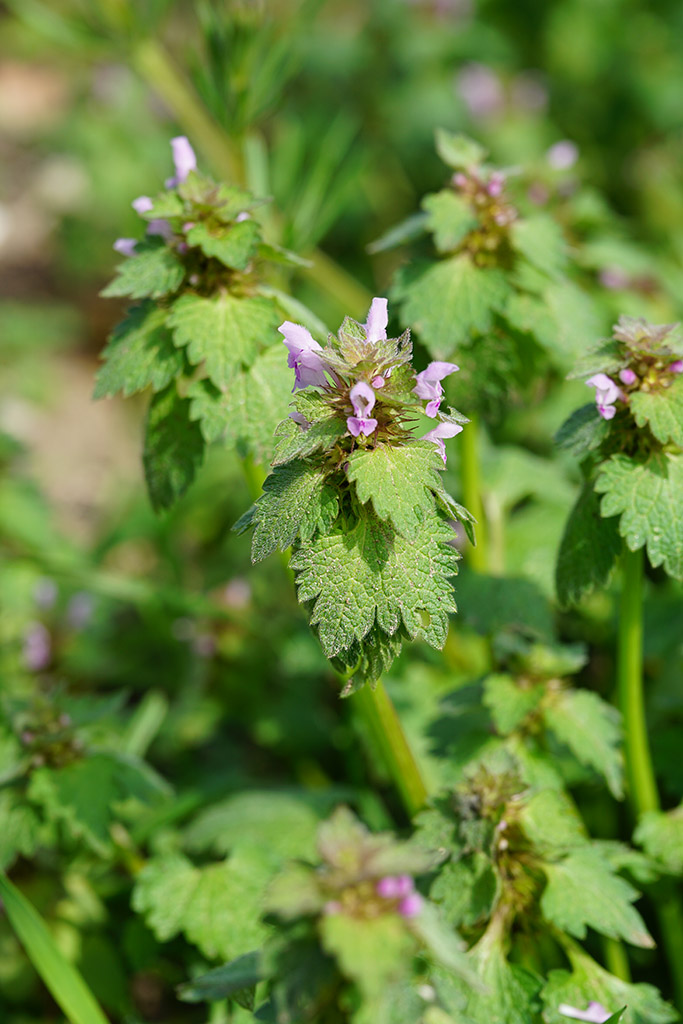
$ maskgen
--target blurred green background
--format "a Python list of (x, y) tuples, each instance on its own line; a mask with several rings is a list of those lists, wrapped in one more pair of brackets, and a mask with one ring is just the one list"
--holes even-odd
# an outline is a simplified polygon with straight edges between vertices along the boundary
[[(403, 252), (368, 253), (367, 247), (447, 179), (432, 142), (436, 126), (466, 132), (488, 147), (495, 163), (519, 169), (520, 188), (562, 220), (585, 287), (597, 295), (594, 324), (604, 331), (619, 311), (665, 320), (681, 315), (683, 290), (683, 7), (677, 2), (634, 0), (301, 0), (184, 3), (171, 0), (11, 0), (0, 7), (0, 660), (5, 696), (0, 772), (16, 747), (16, 733), (67, 715), (80, 734), (144, 755), (177, 790), (175, 808), (147, 827), (140, 813), (127, 823), (139, 844), (174, 845), (175, 829), (199, 808), (241, 789), (269, 784), (305, 789), (321, 813), (340, 797), (357, 802), (370, 824), (386, 825), (397, 812), (391, 793), (371, 794), (382, 772), (359, 755), (358, 729), (276, 563), (251, 568), (247, 543), (229, 531), (251, 500), (234, 453), (216, 449), (191, 491), (171, 513), (157, 519), (148, 506), (139, 458), (143, 405), (90, 399), (99, 350), (124, 307), (98, 297), (116, 262), (113, 240), (139, 231), (131, 199), (156, 190), (171, 171), (168, 141), (178, 133), (189, 135), (207, 172), (244, 181), (258, 194), (273, 196), (270, 236), (298, 252), (327, 254), (291, 281), (292, 290), (335, 330), (344, 312), (364, 320), (367, 295), (384, 295)], [(128, 909), (130, 852), (124, 838), (91, 864), (76, 835), (57, 849), (50, 824), (6, 809), (14, 830), (0, 836), (0, 865), (16, 864), (15, 878), (40, 908), (115, 1020), (201, 1021), (201, 1010), (177, 1007), (171, 989), (185, 977), (189, 955), (181, 939), (163, 947)], [(514, 407), (505, 423), (494, 425), (485, 468), (490, 509), (510, 515), (499, 569), (531, 581), (544, 622), (550, 618), (554, 556), (576, 485), (576, 470), (552, 458), (552, 435), (582, 387), (559, 384), (537, 407)], [(394, 693), (418, 744), (428, 745), (420, 730), (444, 691), (484, 670), (487, 654), (467, 621), (449, 640), (444, 661), (418, 647), (403, 659)], [(682, 659), (676, 616), (659, 613), (680, 601), (680, 588), (663, 588), (647, 639), (656, 685), (653, 718), (661, 726), (656, 755), (666, 765), (669, 800), (683, 795), (683, 774), (674, 753), (683, 710), (676, 682)], [(0, 1018), (14, 1024), (61, 1019), (11, 934), (0, 925)], [(566, 639), (578, 634), (606, 647), (587, 675), (597, 689), (607, 690), (613, 607), (605, 595), (560, 622)], [(656, 982), (657, 964), (643, 964)]]

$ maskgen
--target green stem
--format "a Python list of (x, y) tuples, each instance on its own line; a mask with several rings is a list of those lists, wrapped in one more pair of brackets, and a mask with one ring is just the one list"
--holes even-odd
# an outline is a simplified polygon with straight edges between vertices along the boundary
[(461, 480), (463, 503), (478, 521), (475, 528), (477, 544), (468, 549), (469, 560), (473, 569), (479, 572), (486, 572), (488, 567), (487, 540), (487, 532), (481, 492), (479, 454), (479, 425), (477, 416), (473, 416), (470, 422), (465, 427), (461, 435), (460, 451), (461, 465)]
[(373, 738), (381, 751), (392, 779), (399, 792), (407, 814), (412, 818), (424, 805), (427, 799), (427, 791), (420, 769), (406, 737), (396, 710), (381, 681), (378, 681), (374, 689), (366, 684), (350, 698), (367, 725)]
[(618, 680), (618, 699), (624, 725), (626, 769), (630, 802), (636, 817), (659, 808), (659, 800), (649, 746), (646, 723), (642, 666), (643, 625), (642, 620), (643, 592), (643, 549), (633, 552), (625, 548), (622, 563), (622, 586), (619, 621), (617, 674)]
[(631, 971), (627, 953), (623, 943), (616, 939), (605, 937), (603, 940), (603, 946), (605, 962), (608, 971), (616, 977), (626, 982), (631, 982)]
[[(632, 552), (625, 547), (622, 558), (622, 588), (620, 606), (617, 667), (618, 699), (624, 726), (626, 771), (631, 809), (636, 820), (646, 812), (660, 810), (660, 803), (650, 749), (646, 725), (643, 673), (643, 605), (644, 549)], [(673, 893), (671, 899), (657, 901), (656, 909), (662, 941), (670, 966), (677, 1007), (683, 1011), (683, 976), (680, 969), (683, 962), (683, 912), (679, 901)]]

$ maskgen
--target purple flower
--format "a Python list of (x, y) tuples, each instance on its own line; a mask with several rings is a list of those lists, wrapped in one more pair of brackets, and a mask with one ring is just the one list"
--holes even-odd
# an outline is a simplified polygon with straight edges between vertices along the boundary
[(592, 1000), (588, 1005), (587, 1009), (583, 1011), (577, 1008), (567, 1004), (560, 1004), (557, 1011), (564, 1016), (594, 1024), (602, 1024), (610, 1018), (611, 1014), (601, 1003)]
[(153, 207), (153, 202), (151, 198), (143, 195), (132, 201), (132, 208), (140, 215), (150, 211)]
[(151, 236), (159, 236), (168, 241), (173, 237), (173, 231), (169, 222), (164, 219), (152, 219), (149, 223), (147, 229), (147, 234)]
[(413, 389), (420, 399), (429, 400), (425, 412), (428, 417), (435, 418), (438, 411), (443, 393), (443, 388), (440, 382), (445, 378), (459, 369), (458, 365), (448, 362), (432, 361), (425, 370), (417, 374), (416, 385)]
[(577, 146), (572, 140), (561, 140), (550, 147), (546, 154), (546, 158), (550, 166), (555, 170), (567, 170), (575, 164), (579, 155), (579, 151)]
[(133, 238), (117, 238), (113, 244), (113, 249), (117, 252), (127, 257), (131, 257), (135, 255), (135, 247), (137, 243), (137, 240)]
[(613, 266), (609, 266), (600, 271), (598, 277), (601, 284), (606, 288), (610, 290), (621, 290), (629, 286), (629, 276), (620, 268)]
[(372, 379), (371, 384), (374, 389), (380, 389), (384, 386), (386, 382), (385, 377), (381, 376), (382, 375), (377, 375)]
[(237, 215), (236, 219), (236, 223), (240, 223), (251, 219), (251, 214), (246, 211), (242, 211)]
[(277, 329), (283, 336), (289, 353), (287, 365), (295, 370), (295, 383), (292, 391), (310, 386), (324, 386), (326, 382), (325, 371), (326, 367), (318, 353), (322, 352), (322, 348), (313, 338), (308, 330), (301, 325), (286, 321)]
[(672, 373), (677, 374), (683, 373), (683, 359), (679, 359), (671, 363), (668, 367), (668, 371)]
[(388, 320), (388, 299), (375, 296), (372, 301), (365, 326), (367, 340), (371, 342), (387, 339), (386, 329)]
[(637, 376), (633, 370), (629, 368), (624, 368), (619, 373), (619, 378), (625, 385), (629, 386), (635, 383), (637, 379)]
[(436, 444), (440, 451), (445, 465), (446, 463), (446, 454), (444, 438), (450, 438), (455, 436), (462, 431), (463, 427), (461, 425), (449, 422), (441, 422), (438, 426), (421, 437), (422, 439), (431, 441)]
[(596, 402), (600, 415), (607, 420), (611, 420), (615, 416), (616, 410), (614, 403), (617, 399), (623, 397), (621, 391), (617, 385), (610, 377), (603, 373), (599, 373), (586, 380), (587, 385), (596, 388)]
[(504, 95), (501, 82), (497, 74), (490, 68), (480, 63), (473, 62), (464, 66), (458, 75), (456, 81), (456, 90), (466, 106), (471, 117), (475, 119), (491, 117), (501, 112), (504, 102)]
[(36, 621), (29, 624), (24, 636), (23, 649), (23, 663), (28, 670), (36, 672), (46, 668), (51, 658), (51, 637), (47, 628), (41, 623)]
[(405, 918), (412, 918), (418, 915), (422, 910), (424, 901), (421, 895), (416, 892), (412, 892), (401, 900), (398, 907), (399, 914)]
[(301, 413), (297, 411), (294, 411), (289, 414), (289, 418), (291, 419), (301, 427), (304, 432), (309, 429), (311, 425), (310, 421)]
[(491, 174), (486, 189), (488, 193), (491, 197), (498, 197), (502, 194), (505, 183), (505, 176), (502, 172), (496, 171)]
[(384, 898), (391, 899), (408, 897), (414, 890), (414, 883), (412, 877), (406, 874), (397, 876), (386, 876), (379, 880), (376, 886), (377, 894)]
[(188, 140), (185, 136), (181, 136), (171, 139), (171, 145), (176, 175), (166, 180), (165, 185), (168, 188), (174, 188), (186, 180), (190, 172), (196, 169), (197, 164), (195, 154)]
[(361, 434), (368, 436), (377, 428), (377, 420), (368, 416), (375, 404), (375, 395), (371, 387), (366, 383), (362, 381), (353, 386), (349, 394), (355, 415), (347, 418), (347, 427), (350, 433), (356, 438)]

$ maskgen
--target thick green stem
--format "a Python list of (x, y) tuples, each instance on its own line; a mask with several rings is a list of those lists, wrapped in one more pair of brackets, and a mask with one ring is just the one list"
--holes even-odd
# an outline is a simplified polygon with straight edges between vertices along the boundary
[(487, 532), (481, 493), (479, 455), (479, 427), (478, 420), (474, 415), (470, 423), (466, 425), (460, 437), (461, 480), (463, 503), (478, 521), (475, 528), (477, 544), (468, 548), (468, 557), (472, 568), (479, 572), (486, 572), (488, 568), (487, 539)]
[(351, 698), (370, 731), (373, 738), (380, 749), (391, 777), (399, 792), (407, 813), (411, 818), (423, 807), (427, 799), (427, 791), (420, 769), (406, 737), (396, 710), (381, 681), (378, 681), (375, 688), (365, 685)]
[(622, 563), (622, 589), (620, 607), (618, 645), (618, 699), (624, 725), (626, 768), (630, 802), (636, 818), (646, 812), (658, 809), (659, 800), (649, 746), (646, 724), (642, 664), (643, 625), (642, 620), (643, 590), (643, 549), (633, 552), (625, 548)]
[[(633, 552), (625, 548), (622, 560), (622, 586), (619, 623), (617, 672), (619, 705), (623, 718), (625, 741), (625, 753), (629, 800), (633, 815), (636, 820), (644, 813), (661, 809), (647, 732), (643, 676), (643, 609), (644, 549)], [(658, 901), (656, 908), (662, 941), (670, 966), (677, 1007), (683, 1011), (683, 913), (679, 899), (672, 892), (670, 900)]]

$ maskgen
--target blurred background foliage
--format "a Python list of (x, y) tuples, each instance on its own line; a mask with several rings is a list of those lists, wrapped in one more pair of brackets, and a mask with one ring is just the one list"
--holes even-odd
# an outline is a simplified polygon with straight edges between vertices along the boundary
[[(619, 311), (663, 321), (679, 318), (683, 302), (683, 107), (683, 8), (672, 0), (519, 0), (262, 0), (141, 0), (8, 0), (0, 6), (0, 638), (0, 860), (46, 917), (54, 936), (116, 1021), (202, 1021), (202, 1009), (177, 1004), (172, 987), (212, 961), (206, 950), (129, 912), (131, 884), (146, 857), (183, 851), (202, 859), (226, 850), (195, 826), (202, 812), (244, 790), (278, 787), (316, 818), (344, 798), (376, 828), (404, 821), (377, 759), (365, 755), (358, 729), (276, 563), (249, 567), (247, 543), (229, 531), (251, 500), (234, 453), (216, 449), (187, 497), (163, 518), (150, 512), (139, 464), (140, 404), (90, 401), (97, 355), (123, 307), (97, 297), (114, 265), (113, 239), (137, 230), (131, 199), (154, 191), (169, 171), (169, 137), (189, 135), (206, 170), (274, 198), (263, 214), (270, 238), (314, 259), (288, 286), (334, 329), (344, 313), (363, 318), (367, 294), (385, 294), (404, 250), (368, 254), (368, 245), (419, 208), (420, 198), (446, 181), (432, 142), (436, 126), (467, 132), (488, 148), (495, 164), (517, 168), (516, 186), (529, 202), (550, 209), (563, 223), (580, 283), (593, 298), (581, 332), (605, 332)], [(553, 610), (553, 561), (579, 476), (571, 461), (553, 453), (552, 435), (584, 387), (556, 377), (532, 402), (511, 401), (503, 417), (492, 417), (483, 473), (494, 571), (523, 581), (507, 603), (464, 574), (458, 589), (462, 615), (452, 630), (443, 659), (418, 646), (405, 653), (388, 685), (435, 780), (442, 768), (433, 753), (444, 695), (497, 667), (491, 636), (510, 629), (590, 644), (581, 682), (609, 697), (614, 619), (611, 595), (596, 595), (571, 614)], [(670, 806), (683, 796), (677, 739), (683, 720), (680, 588), (652, 573), (646, 637), (656, 763)], [(0, 1017), (9, 1024), (59, 1021), (59, 1014), (10, 931), (0, 920)], [(110, 788), (100, 803), (40, 783), (40, 768), (76, 764), (85, 750)], [(596, 836), (629, 832), (620, 810), (587, 774), (570, 780)], [(639, 953), (642, 978), (667, 987), (654, 953)], [(457, 457), (451, 458), (451, 487), (457, 491)]]

